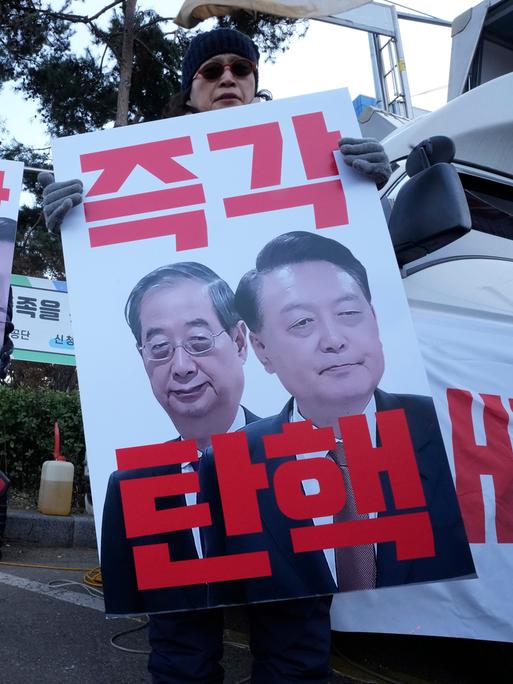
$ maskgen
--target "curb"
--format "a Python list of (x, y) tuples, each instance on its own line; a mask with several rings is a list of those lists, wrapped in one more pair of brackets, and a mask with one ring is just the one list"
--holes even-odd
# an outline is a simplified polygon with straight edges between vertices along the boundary
[(44, 515), (36, 511), (25, 511), (13, 509), (7, 509), (7, 520), (4, 535), (5, 541), (21, 542), (48, 547), (70, 547), (97, 548), (94, 520), (93, 516), (85, 514), (81, 515), (57, 516)]

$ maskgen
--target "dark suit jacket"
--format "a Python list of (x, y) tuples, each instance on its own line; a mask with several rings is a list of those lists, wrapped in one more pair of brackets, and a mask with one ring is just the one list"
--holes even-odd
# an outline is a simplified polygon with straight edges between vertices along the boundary
[[(193, 536), (192, 530), (184, 530), (135, 538), (127, 539), (121, 501), (120, 482), (124, 480), (160, 476), (181, 473), (181, 464), (172, 464), (164, 466), (113, 472), (110, 477), (103, 509), (101, 544), (101, 564), (106, 614), (116, 615), (146, 613), (203, 608), (207, 607), (207, 593), (205, 585), (138, 591), (132, 549), (136, 546), (160, 543), (168, 543), (174, 561), (198, 558)], [(185, 494), (161, 498), (158, 504), (160, 509), (186, 506)], [(260, 419), (244, 408), (246, 424)], [(200, 461), (201, 470), (203, 457)]]
[[(475, 571), (457, 501), (454, 487), (432, 400), (428, 397), (390, 394), (377, 389), (375, 395), (377, 411), (404, 409), (408, 422), (427, 505), (433, 529), (436, 553), (435, 557), (400, 561), (396, 560), (395, 543), (381, 543), (377, 545), (377, 586), (381, 587), (472, 575)], [(209, 604), (213, 605), (271, 600), (337, 592), (337, 588), (322, 551), (293, 553), (290, 528), (313, 524), (311, 520), (295, 521), (286, 518), (279, 509), (272, 488), (260, 490), (258, 494), (263, 526), (263, 533), (228, 537), (225, 533), (212, 453), (209, 449), (202, 460), (201, 489), (210, 504), (214, 525), (204, 529), (207, 556), (214, 556), (261, 550), (269, 551), (273, 577), (219, 583), (209, 586)], [(245, 428), (247, 434), (252, 463), (266, 462), (269, 481), (272, 482), (275, 470), (283, 463), (296, 457), (265, 459), (262, 436), (281, 432), (283, 424), (289, 421), (290, 401), (280, 414), (257, 422)], [(385, 481), (384, 492), (387, 510), (383, 515), (399, 514), (407, 511), (395, 511), (391, 489)]]

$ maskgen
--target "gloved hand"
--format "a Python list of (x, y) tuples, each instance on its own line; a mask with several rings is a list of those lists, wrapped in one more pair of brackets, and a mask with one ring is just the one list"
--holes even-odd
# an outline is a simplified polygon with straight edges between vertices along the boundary
[(47, 229), (51, 232), (57, 232), (65, 215), (72, 207), (76, 206), (82, 202), (83, 186), (82, 182), (76, 179), (64, 182), (55, 182), (53, 174), (49, 172), (39, 172), (37, 179), (38, 183), (43, 187), (43, 213)]
[(392, 172), (388, 157), (381, 143), (376, 138), (353, 138), (345, 137), (340, 140), (338, 144), (344, 160), (347, 164), (374, 181), (379, 189), (383, 187), (387, 182)]

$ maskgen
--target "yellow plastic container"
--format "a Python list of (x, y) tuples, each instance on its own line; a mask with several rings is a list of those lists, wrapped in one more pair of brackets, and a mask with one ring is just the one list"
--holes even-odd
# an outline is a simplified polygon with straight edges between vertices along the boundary
[(49, 515), (69, 515), (71, 510), (74, 473), (74, 467), (72, 463), (62, 460), (50, 460), (44, 462), (42, 467), (38, 503), (38, 509), (41, 513)]

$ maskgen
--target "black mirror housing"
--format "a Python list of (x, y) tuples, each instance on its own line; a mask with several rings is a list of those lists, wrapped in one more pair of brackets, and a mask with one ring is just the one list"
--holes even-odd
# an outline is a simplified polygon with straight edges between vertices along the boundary
[(389, 220), (389, 229), (399, 266), (415, 260), (452, 242), (471, 230), (471, 216), (464, 190), (456, 170), (450, 163), (441, 162), (416, 173), (398, 192)]

